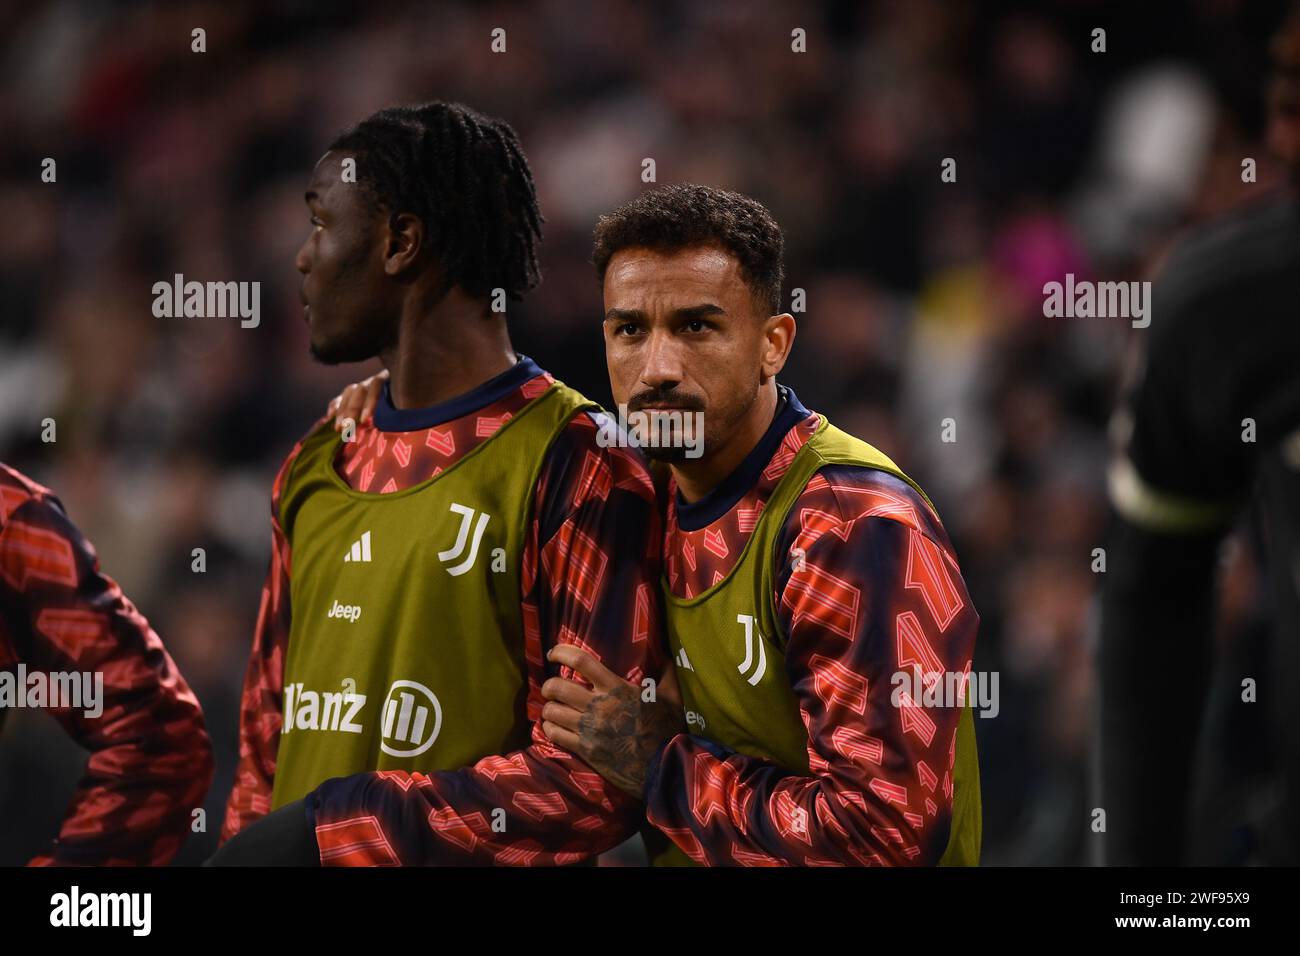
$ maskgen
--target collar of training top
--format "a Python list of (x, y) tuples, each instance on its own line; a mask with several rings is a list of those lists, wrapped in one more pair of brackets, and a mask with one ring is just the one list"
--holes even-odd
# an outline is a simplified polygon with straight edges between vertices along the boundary
[(760, 440), (735, 470), (710, 492), (696, 502), (686, 503), (678, 491), (675, 503), (678, 527), (685, 531), (695, 531), (707, 526), (728, 512), (754, 485), (776, 452), (788, 431), (812, 413), (801, 404), (792, 389), (778, 384), (778, 407), (772, 422)]
[(431, 406), (409, 409), (397, 409), (392, 403), (388, 382), (385, 383), (374, 410), (374, 426), (381, 431), (390, 432), (410, 431), (433, 427), (462, 417), (487, 406), (507, 396), (535, 377), (542, 374), (542, 370), (532, 359), (519, 354), (515, 365), (466, 393)]

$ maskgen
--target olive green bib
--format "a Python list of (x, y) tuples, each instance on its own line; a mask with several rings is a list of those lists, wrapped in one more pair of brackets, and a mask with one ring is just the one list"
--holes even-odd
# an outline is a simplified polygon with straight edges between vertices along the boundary
[[(823, 417), (815, 435), (801, 448), (763, 510), (741, 557), (725, 579), (692, 599), (677, 598), (664, 581), (667, 632), (687, 715), (687, 731), (747, 755), (769, 760), (795, 773), (808, 774), (807, 732), (784, 664), (785, 644), (775, 609), (775, 584), (780, 557), (774, 551), (789, 512), (816, 471), (830, 464), (849, 464), (881, 469), (906, 481), (924, 497), (924, 492), (878, 449), (830, 425)], [(970, 703), (959, 718), (954, 775), (954, 809), (949, 843), (939, 865), (977, 865), (981, 830), (979, 773)], [(675, 847), (653, 859), (656, 865), (679, 865), (689, 860)]]
[(520, 565), (540, 468), (549, 446), (577, 411), (597, 406), (558, 382), (508, 420), (492, 436), (441, 473), (413, 487), (382, 495), (351, 490), (333, 468), (341, 439), (327, 423), (307, 437), (281, 493), (281, 523), (290, 546), (292, 622), (284, 667), (283, 721), (272, 800), (273, 808), (298, 799), (331, 777), (382, 769), (431, 771), (467, 767), (486, 755), (507, 753), (529, 744), (521, 603)]

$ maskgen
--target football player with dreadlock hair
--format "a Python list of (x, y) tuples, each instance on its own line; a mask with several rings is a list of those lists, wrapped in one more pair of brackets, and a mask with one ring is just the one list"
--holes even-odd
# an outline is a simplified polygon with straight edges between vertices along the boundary
[(462, 105), (437, 102), (381, 110), (338, 137), (317, 164), (306, 197), (313, 227), (297, 258), (313, 355), (329, 364), (379, 358), (390, 376), (372, 418), (339, 431), (324, 417), (293, 450), (278, 474), (272, 496), (273, 550), (246, 680), (241, 717), (241, 756), (217, 864), (560, 864), (580, 861), (626, 840), (642, 819), (642, 807), (546, 739), (538, 727), (546, 653), (560, 642), (578, 644), (634, 683), (664, 670), (656, 589), (660, 530), (649, 473), (635, 452), (600, 446), (602, 412), (513, 349), (498, 299), (519, 299), (537, 283), (541, 217), (529, 168), (512, 128)]

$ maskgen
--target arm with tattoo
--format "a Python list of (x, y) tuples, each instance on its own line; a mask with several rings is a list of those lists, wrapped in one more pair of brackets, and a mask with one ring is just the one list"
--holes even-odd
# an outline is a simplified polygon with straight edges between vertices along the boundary
[(658, 684), (648, 678), (641, 687), (620, 678), (583, 650), (568, 644), (555, 646), (548, 656), (592, 683), (591, 689), (571, 679), (550, 678), (542, 688), (548, 702), (543, 709), (543, 730), (553, 742), (575, 754), (618, 788), (640, 799), (643, 795), (648, 766), (663, 745), (686, 728), (671, 664)]

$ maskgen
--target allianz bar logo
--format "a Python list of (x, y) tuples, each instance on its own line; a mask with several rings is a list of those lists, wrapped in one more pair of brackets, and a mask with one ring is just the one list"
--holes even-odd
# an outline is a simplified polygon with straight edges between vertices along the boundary
[[(430, 688), (417, 681), (398, 679), (391, 684), (379, 712), (382, 716), (380, 748), (385, 754), (401, 758), (418, 756), (430, 748), (440, 734), (443, 717), (440, 701)], [(371, 695), (358, 693), (355, 680), (349, 677), (342, 681), (338, 691), (309, 689), (301, 682), (288, 683), (284, 692), (282, 735), (305, 731), (362, 734), (367, 732), (367, 702)]]

